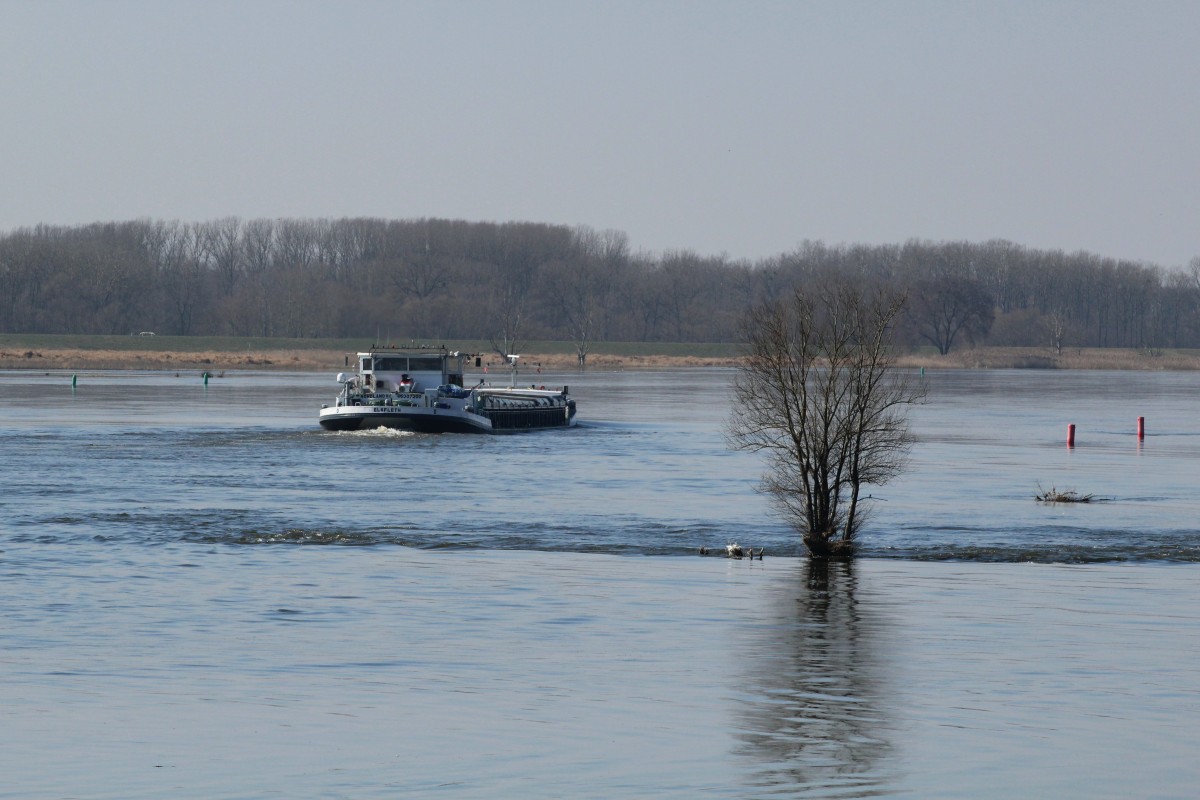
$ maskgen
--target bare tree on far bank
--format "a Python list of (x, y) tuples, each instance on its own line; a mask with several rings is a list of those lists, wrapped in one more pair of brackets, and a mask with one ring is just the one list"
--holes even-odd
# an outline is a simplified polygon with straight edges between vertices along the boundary
[(964, 335), (973, 343), (985, 337), (993, 322), (993, 300), (980, 285), (962, 277), (949, 276), (919, 281), (911, 292), (908, 313), (919, 337), (936, 347), (941, 355), (949, 353), (960, 333)]
[(768, 465), (762, 488), (801, 533), (812, 557), (852, 557), (855, 537), (864, 522), (863, 485), (882, 485), (903, 470), (912, 441), (907, 425), (907, 406), (923, 401), (924, 387), (893, 371), (892, 329), (904, 305), (904, 295), (882, 289), (868, 293), (844, 283), (797, 289), (789, 299), (757, 305), (746, 316), (743, 329), (748, 352), (735, 381), (735, 407), (727, 430), (733, 447), (766, 453)]

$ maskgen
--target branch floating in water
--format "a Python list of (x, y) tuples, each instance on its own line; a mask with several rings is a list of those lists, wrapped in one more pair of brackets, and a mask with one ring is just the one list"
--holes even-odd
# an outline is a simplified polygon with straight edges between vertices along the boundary
[(1081, 495), (1074, 490), (1068, 490), (1060, 491), (1053, 487), (1049, 490), (1042, 490), (1034, 496), (1038, 502), (1057, 503), (1087, 503), (1099, 499), (1093, 494)]

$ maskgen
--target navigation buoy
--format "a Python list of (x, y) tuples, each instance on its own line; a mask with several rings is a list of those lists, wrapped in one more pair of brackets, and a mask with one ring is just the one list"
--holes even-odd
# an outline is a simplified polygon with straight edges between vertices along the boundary
[(1145, 432), (1144, 425), (1144, 417), (1140, 416), (1137, 419), (1137, 436), (1139, 440), (1144, 439)]
[(73, 389), (75, 389), (77, 384), (77, 374), (73, 374), (72, 377), (71, 385)]
[(1067, 425), (1067, 445), (1070, 449), (1074, 447), (1075, 433), (1075, 424), (1071, 423)]

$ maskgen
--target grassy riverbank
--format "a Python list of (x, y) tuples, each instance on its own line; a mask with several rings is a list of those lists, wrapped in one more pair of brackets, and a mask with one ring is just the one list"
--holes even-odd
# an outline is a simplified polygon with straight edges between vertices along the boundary
[[(373, 343), (360, 339), (296, 339), (213, 337), (36, 335), (0, 334), (0, 369), (61, 370), (96, 369), (234, 369), (316, 371), (345, 368), (347, 355), (369, 348)], [(736, 364), (737, 346), (732, 344), (674, 343), (634, 343), (600, 343), (588, 354), (589, 369), (632, 369), (671, 366), (720, 366)], [(548, 369), (573, 369), (577, 363), (573, 344), (565, 342), (530, 342), (522, 345), (522, 365), (539, 364)], [(485, 341), (445, 341), (448, 348), (480, 354), (485, 363), (500, 367), (500, 360)]]
[[(271, 370), (318, 371), (345, 368), (347, 355), (368, 347), (372, 343), (358, 339), (289, 339), (220, 337), (28, 335), (0, 334), (0, 369), (61, 370), (99, 369), (200, 370)], [(1071, 348), (1058, 355), (1048, 348), (1014, 348), (982, 347), (939, 355), (931, 349), (901, 355), (900, 366), (933, 369), (989, 369), (1012, 368), (1049, 369), (1175, 370), (1200, 369), (1200, 351)], [(590, 369), (610, 370), (737, 365), (738, 345), (727, 343), (601, 343), (594, 346), (587, 360)], [(576, 368), (575, 348), (568, 342), (531, 342), (523, 345), (522, 364), (539, 364), (548, 369), (562, 370)], [(446, 341), (449, 348), (481, 353), (484, 362), (499, 367), (499, 359), (483, 341)]]

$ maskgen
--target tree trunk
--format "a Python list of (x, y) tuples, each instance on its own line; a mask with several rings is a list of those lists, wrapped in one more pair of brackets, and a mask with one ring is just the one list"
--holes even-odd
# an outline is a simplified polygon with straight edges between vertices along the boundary
[(807, 534), (803, 540), (808, 550), (811, 558), (829, 560), (847, 560), (853, 558), (855, 551), (855, 542), (842, 539), (833, 539), (816, 534)]

